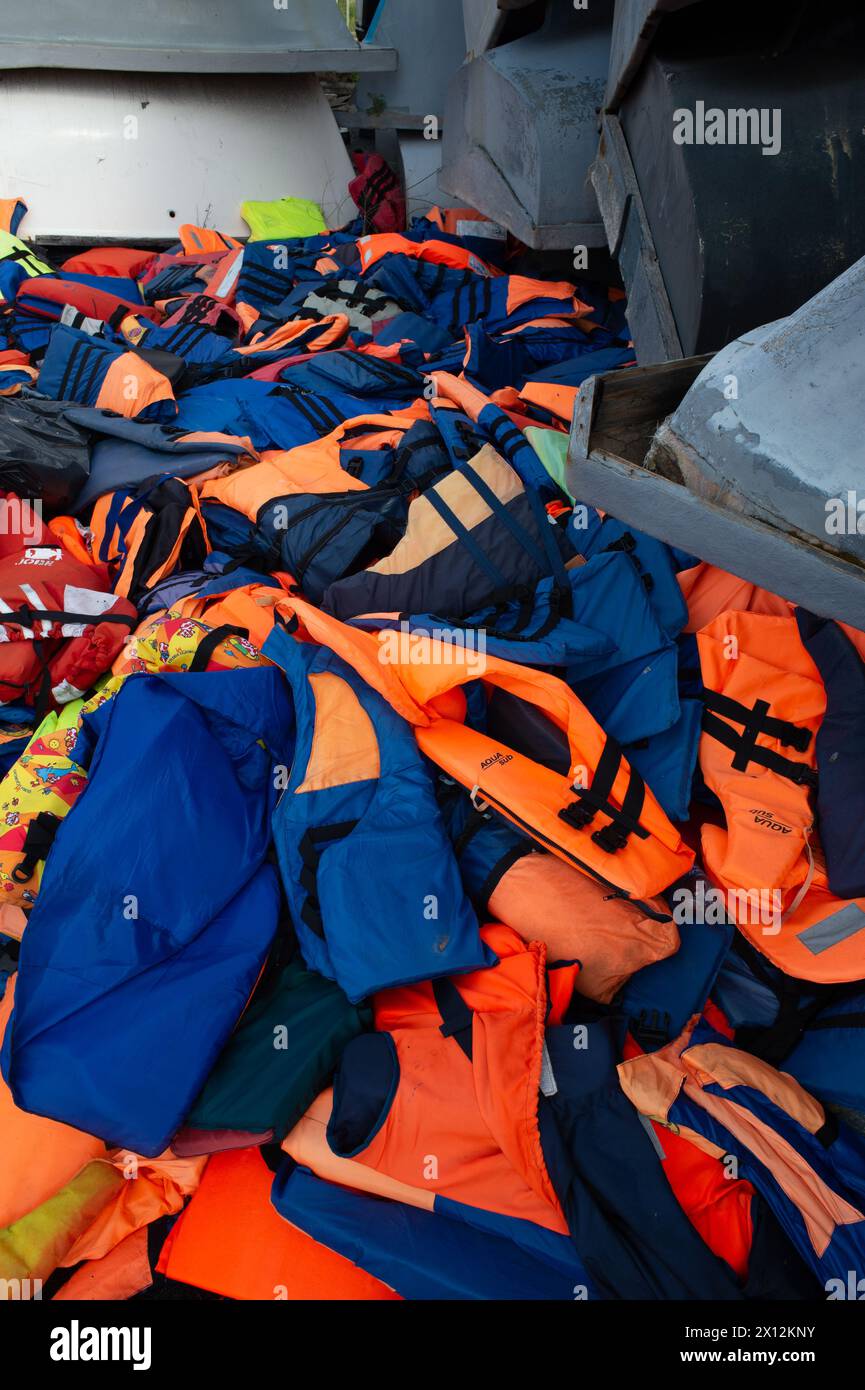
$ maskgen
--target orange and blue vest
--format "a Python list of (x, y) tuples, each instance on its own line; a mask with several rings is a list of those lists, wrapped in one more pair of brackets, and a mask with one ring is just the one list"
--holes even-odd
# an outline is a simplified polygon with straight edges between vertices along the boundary
[(493, 962), (493, 954), (483, 945), (435, 799), (433, 786), (409, 725), (343, 661), (327, 648), (296, 641), (278, 626), (264, 644), (264, 654), (284, 670), (292, 691), (297, 739), (292, 766), (274, 815), (273, 830), (284, 886), (306, 964), (338, 982), (353, 1003), (386, 987), (480, 968)]
[(615, 1086), (614, 1054), (603, 1031), (593, 1024), (585, 1048), (576, 1041), (588, 1029), (565, 1022), (578, 968), (573, 962), (547, 970), (543, 945), (523, 943), (510, 929), (495, 924), (482, 931), (500, 961), (493, 969), (383, 992), (375, 1001), (376, 1032), (353, 1039), (346, 1047), (335, 1083), (326, 1139), (332, 1153), (414, 1189), (427, 1189), (426, 1207), (436, 1210), (441, 1198), (483, 1214), (490, 1229), (501, 1235), (516, 1233), (527, 1246), (534, 1230), (537, 1253), (552, 1247), (554, 1236), (570, 1238), (589, 1275), (592, 1293), (607, 1297), (740, 1297), (733, 1275), (705, 1248), (678, 1207), (638, 1117)]
[(110, 409), (123, 416), (154, 421), (170, 421), (177, 413), (177, 403), (168, 377), (135, 351), (129, 351), (79, 329), (59, 324), (52, 331), (38, 379), (38, 390), (53, 399)]
[(861, 1268), (865, 1245), (865, 1139), (837, 1118), (790, 1076), (733, 1045), (706, 1022), (693, 1019), (683, 1034), (663, 1049), (619, 1064), (619, 1077), (625, 1093), (641, 1113), (691, 1140), (720, 1159), (729, 1154), (737, 1159), (739, 1176), (748, 1179), (766, 1200), (786, 1234), (821, 1283)]

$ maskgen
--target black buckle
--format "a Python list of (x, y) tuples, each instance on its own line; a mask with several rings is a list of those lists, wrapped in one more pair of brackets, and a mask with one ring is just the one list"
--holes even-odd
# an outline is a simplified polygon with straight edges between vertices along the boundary
[(643, 1009), (636, 1019), (629, 1019), (629, 1027), (632, 1035), (645, 1051), (653, 1051), (667, 1044), (671, 1039), (671, 1018), (670, 1013)]
[(618, 826), (611, 822), (606, 826), (592, 834), (592, 839), (604, 851), (611, 854), (615, 853), (625, 848), (627, 844), (627, 834)]
[(558, 814), (561, 819), (578, 830), (582, 830), (588, 827), (597, 813), (587, 802), (576, 801), (561, 809)]

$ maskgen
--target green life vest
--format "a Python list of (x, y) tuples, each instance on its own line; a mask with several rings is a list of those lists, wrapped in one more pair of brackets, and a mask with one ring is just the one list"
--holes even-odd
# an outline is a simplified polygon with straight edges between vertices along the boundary
[(293, 1127), (324, 1087), (330, 1083), (347, 1042), (372, 1026), (371, 1010), (364, 1006), (353, 1006), (335, 983), (305, 968), (299, 955), (263, 978), (250, 1004), (216, 1064), (185, 1123), (188, 1128), (238, 1130), (257, 1133), (272, 1129), (279, 1140)]

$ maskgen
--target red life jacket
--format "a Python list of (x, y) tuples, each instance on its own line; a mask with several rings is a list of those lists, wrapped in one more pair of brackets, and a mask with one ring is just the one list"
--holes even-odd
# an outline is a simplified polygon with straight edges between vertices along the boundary
[(362, 215), (364, 228), (382, 232), (395, 232), (403, 230), (406, 225), (406, 205), (399, 181), (390, 167), (380, 155), (357, 152), (351, 156), (357, 175), (348, 185), (348, 191)]
[(61, 265), (64, 271), (101, 277), (116, 277), (137, 279), (142, 276), (156, 258), (157, 252), (150, 250), (122, 247), (94, 247), (69, 258)]
[[(10, 535), (8, 525), (0, 529), (0, 703), (48, 704), (50, 698), (61, 704), (84, 694), (101, 674), (109, 669), (129, 632), (138, 624), (136, 608), (110, 591), (107, 569), (83, 565), (66, 551), (56, 537), (34, 514), (21, 513), (24, 522)], [(23, 504), (9, 493), (0, 504), (8, 518)]]

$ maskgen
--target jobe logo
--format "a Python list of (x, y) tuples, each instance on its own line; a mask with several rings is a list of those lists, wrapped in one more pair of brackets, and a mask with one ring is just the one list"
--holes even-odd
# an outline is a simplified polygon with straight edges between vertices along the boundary
[(503, 765), (512, 760), (513, 754), (505, 754), (501, 752), (496, 753), (482, 760), (480, 766), (481, 770), (484, 770), (495, 764)]
[(62, 559), (63, 555), (62, 549), (41, 547), (26, 547), (22, 558), (16, 561), (16, 565), (37, 565), (48, 566)]
[(783, 834), (790, 834), (792, 828), (775, 819), (774, 813), (764, 809), (752, 808), (750, 813), (754, 818), (755, 825), (761, 826), (770, 830)]

